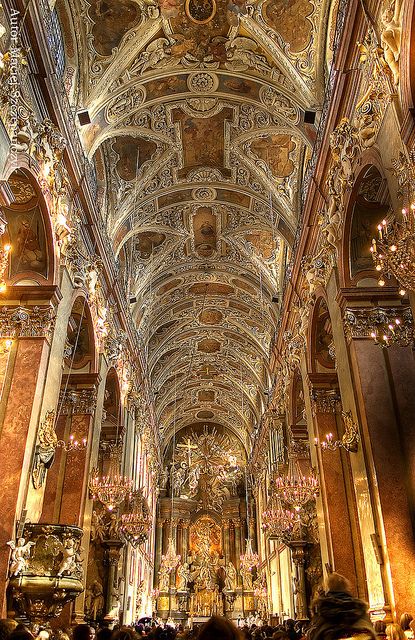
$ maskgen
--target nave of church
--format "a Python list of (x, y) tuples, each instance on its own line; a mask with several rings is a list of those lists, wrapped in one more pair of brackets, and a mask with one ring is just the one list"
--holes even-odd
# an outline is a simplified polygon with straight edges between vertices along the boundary
[(415, 380), (413, 311), (415, 304), (415, 1), (409, 0), (2, 0), (0, 15), (0, 617), (59, 632), (85, 622), (94, 627), (132, 625), (145, 618), (193, 628), (215, 614), (241, 623), (273, 624), (311, 618), (324, 581), (337, 572), (349, 581), (351, 594), (367, 603), (371, 622), (396, 623), (404, 612), (415, 613)]

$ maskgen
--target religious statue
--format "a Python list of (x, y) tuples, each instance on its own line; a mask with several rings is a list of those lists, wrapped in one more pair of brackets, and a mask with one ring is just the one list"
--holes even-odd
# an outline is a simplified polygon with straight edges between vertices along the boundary
[(110, 517), (110, 521), (108, 531), (109, 539), (118, 539), (119, 535), (119, 522), (116, 514), (112, 513)]
[(225, 588), (226, 591), (234, 591), (236, 587), (237, 581), (237, 574), (236, 569), (232, 562), (230, 561), (229, 561), (226, 567)]
[(103, 516), (94, 509), (92, 513), (91, 522), (91, 542), (102, 543), (105, 536), (106, 526), (103, 520)]
[(30, 540), (26, 543), (24, 538), (20, 537), (17, 541), (17, 545), (14, 541), (8, 541), (7, 544), (12, 550), (11, 558), (10, 563), (10, 576), (16, 576), (22, 573), (27, 570), (28, 566), (28, 561), (30, 557), (30, 548), (36, 544)]
[(172, 492), (175, 497), (180, 497), (181, 493), (182, 493), (182, 489), (186, 481), (188, 473), (187, 470), (187, 465), (183, 462), (176, 468), (172, 470)]
[(85, 610), (88, 617), (92, 620), (96, 620), (103, 614), (104, 610), (104, 604), (105, 604), (103, 588), (102, 584), (96, 579), (89, 587), (87, 591), (87, 596), (85, 602)]
[(159, 579), (159, 591), (161, 592), (165, 592), (169, 590), (170, 578), (170, 573), (168, 569), (163, 565), (161, 565), (161, 566), (158, 573)]
[(240, 572), (243, 580), (243, 586), (246, 591), (252, 591), (253, 589), (253, 585), (252, 574), (251, 570), (247, 567), (241, 566)]
[(189, 580), (190, 576), (190, 569), (188, 563), (184, 562), (185, 563), (180, 564), (177, 570), (177, 591), (185, 591), (187, 588), (187, 584)]

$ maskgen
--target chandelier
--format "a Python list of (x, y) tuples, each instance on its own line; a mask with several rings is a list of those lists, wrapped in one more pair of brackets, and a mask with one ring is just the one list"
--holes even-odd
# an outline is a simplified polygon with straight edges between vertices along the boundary
[(401, 153), (398, 159), (393, 161), (394, 173), (397, 178), (399, 186), (398, 196), (405, 203), (400, 217), (393, 214), (378, 225), (378, 239), (373, 239), (371, 249), (372, 257), (375, 264), (375, 268), (379, 273), (378, 286), (384, 286), (387, 278), (395, 277), (400, 286), (399, 294), (404, 296), (407, 289), (415, 291), (415, 199), (414, 195), (415, 179), (415, 153), (411, 152), (408, 159)]
[(274, 480), (274, 492), (281, 502), (298, 512), (310, 502), (316, 499), (319, 493), (319, 482), (313, 471), (309, 477), (304, 476), (299, 463), (297, 450), (299, 445), (293, 442), (290, 446), (288, 457), (288, 469), (286, 474), (278, 474)]
[(170, 572), (176, 569), (181, 560), (181, 556), (176, 554), (175, 545), (171, 536), (168, 540), (168, 545), (166, 554), (161, 556), (161, 562), (164, 567)]
[(262, 514), (262, 529), (270, 538), (282, 541), (288, 537), (289, 537), (294, 527), (296, 516), (295, 512), (288, 509), (283, 508), (280, 497), (276, 493), (271, 493), (266, 509)]
[(132, 485), (132, 480), (126, 477), (121, 475), (120, 471), (121, 451), (121, 445), (115, 445), (110, 450), (110, 463), (107, 475), (100, 476), (97, 469), (92, 469), (89, 485), (93, 500), (97, 499), (102, 503), (111, 511), (116, 507), (131, 493)]
[(249, 570), (247, 571), (252, 571), (254, 567), (257, 567), (260, 563), (258, 554), (253, 552), (252, 545), (252, 541), (250, 537), (246, 541), (246, 546), (245, 553), (240, 555), (240, 561), (242, 569)]
[(151, 527), (151, 518), (149, 510), (141, 489), (140, 489), (133, 492), (131, 499), (131, 511), (123, 514), (121, 518), (120, 532), (127, 541), (135, 548), (147, 541), (149, 532)]
[(55, 446), (63, 449), (67, 452), (80, 451), (85, 449), (87, 445), (87, 438), (78, 439), (75, 434), (71, 434), (68, 441), (59, 440)]

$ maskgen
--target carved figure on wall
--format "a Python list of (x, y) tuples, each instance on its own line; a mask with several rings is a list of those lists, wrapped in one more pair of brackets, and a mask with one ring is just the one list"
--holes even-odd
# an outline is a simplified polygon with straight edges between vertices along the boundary
[(93, 542), (102, 543), (104, 539), (106, 530), (106, 524), (104, 523), (103, 516), (94, 509), (92, 513), (91, 524), (91, 541)]
[(252, 591), (253, 589), (253, 580), (251, 571), (246, 567), (241, 566), (240, 573), (242, 577), (243, 581), (243, 586), (246, 591)]
[(175, 497), (180, 497), (188, 475), (187, 465), (183, 461), (177, 468), (173, 469), (172, 474), (172, 490)]
[(352, 187), (354, 182), (354, 163), (359, 154), (360, 148), (359, 140), (356, 128), (350, 122), (348, 118), (343, 118), (330, 135), (330, 144), (332, 156), (336, 164), (338, 171), (337, 173), (340, 184), (335, 188), (341, 197), (346, 187)]
[(77, 552), (74, 539), (70, 537), (66, 539), (62, 548), (63, 557), (59, 565), (57, 576), (62, 576), (64, 573), (69, 574), (75, 573), (76, 569)]
[(187, 584), (189, 580), (190, 576), (190, 569), (188, 563), (184, 562), (184, 563), (180, 564), (177, 570), (177, 575), (178, 579), (177, 584), (177, 591), (185, 591), (187, 588)]
[(237, 583), (237, 574), (236, 569), (232, 562), (228, 561), (226, 568), (225, 587), (226, 592), (227, 591), (234, 591), (236, 587)]
[(168, 569), (163, 565), (162, 565), (158, 573), (159, 579), (159, 591), (161, 592), (165, 592), (169, 590), (170, 577), (170, 573)]
[(85, 609), (87, 616), (93, 620), (97, 620), (103, 614), (104, 610), (104, 604), (105, 604), (103, 588), (102, 584), (96, 579), (89, 587), (87, 591), (87, 596), (85, 602)]
[(119, 536), (119, 523), (117, 515), (113, 512), (110, 517), (110, 521), (109, 525), (108, 530), (109, 539), (117, 539)]
[(401, 20), (402, 0), (385, 0), (383, 6), (381, 14), (381, 22), (382, 26), (381, 37), (381, 43), (383, 47), (385, 59), (392, 73), (394, 82), (397, 86), (399, 82), (399, 60), (401, 44)]
[(321, 226), (328, 243), (334, 247), (339, 239), (342, 220), (342, 204), (339, 186), (338, 185), (337, 174), (338, 172), (336, 167), (332, 166), (329, 171), (327, 179), (328, 189), (328, 205), (326, 213), (321, 220)]
[(16, 576), (22, 573), (27, 570), (28, 566), (28, 561), (30, 557), (30, 548), (36, 544), (30, 541), (26, 543), (25, 539), (21, 537), (17, 540), (17, 544), (13, 541), (8, 541), (7, 544), (12, 550), (10, 562), (10, 576)]

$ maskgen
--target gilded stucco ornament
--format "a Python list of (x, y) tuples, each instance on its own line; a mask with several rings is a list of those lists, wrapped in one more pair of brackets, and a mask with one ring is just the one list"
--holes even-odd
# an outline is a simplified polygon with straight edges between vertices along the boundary
[(403, 4), (402, 0), (384, 0), (381, 12), (381, 43), (384, 51), (384, 55), (386, 62), (390, 68), (395, 85), (399, 84), (399, 62), (401, 47), (402, 25), (402, 8)]

